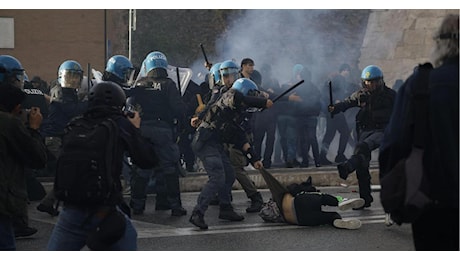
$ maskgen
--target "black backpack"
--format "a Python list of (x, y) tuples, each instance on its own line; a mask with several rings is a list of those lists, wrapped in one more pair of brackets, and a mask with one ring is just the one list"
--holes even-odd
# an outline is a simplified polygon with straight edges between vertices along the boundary
[(116, 190), (113, 174), (113, 162), (117, 147), (118, 135), (118, 127), (112, 118), (97, 118), (77, 117), (70, 122), (66, 127), (62, 142), (61, 152), (58, 158), (54, 188), (55, 195), (58, 200), (75, 205), (93, 206), (98, 205), (106, 205), (110, 204), (112, 196)]

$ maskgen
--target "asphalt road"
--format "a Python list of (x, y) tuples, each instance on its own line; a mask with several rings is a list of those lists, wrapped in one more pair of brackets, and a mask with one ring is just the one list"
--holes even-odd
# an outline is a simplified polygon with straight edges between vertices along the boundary
[[(374, 202), (370, 208), (360, 211), (353, 211), (339, 212), (343, 218), (359, 218), (362, 222), (362, 227), (357, 230), (343, 230), (328, 226), (304, 227), (286, 224), (265, 223), (256, 213), (246, 213), (245, 209), (250, 203), (242, 190), (235, 190), (233, 204), (236, 210), (245, 216), (245, 220), (240, 222), (231, 222), (218, 219), (218, 206), (210, 206), (205, 216), (205, 220), (209, 226), (209, 230), (201, 231), (187, 221), (196, 202), (198, 192), (187, 192), (182, 194), (183, 205), (188, 211), (187, 215), (182, 217), (170, 217), (170, 211), (154, 211), (154, 196), (149, 197), (144, 215), (133, 216), (133, 221), (138, 233), (138, 251), (145, 251), (261, 251), (413, 251), (410, 225), (394, 226), (388, 226), (384, 224), (384, 213), (379, 201), (379, 195), (378, 190), (373, 190)], [(36, 234), (28, 238), (17, 239), (17, 251), (41, 251), (46, 250), (46, 245), (52, 229), (58, 217), (52, 217), (45, 213), (38, 212), (35, 208), (38, 202), (32, 202), (29, 207), (30, 225), (40, 230)], [(347, 198), (354, 198), (359, 197), (356, 185), (347, 187), (319, 187), (321, 191)], [(261, 190), (264, 200), (268, 200), (270, 194), (268, 190)], [(332, 207), (323, 207), (328, 211), (337, 210)]]

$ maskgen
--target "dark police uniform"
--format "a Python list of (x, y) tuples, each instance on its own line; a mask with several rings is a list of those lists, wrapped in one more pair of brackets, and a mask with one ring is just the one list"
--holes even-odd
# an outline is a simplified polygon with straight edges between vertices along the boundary
[[(246, 107), (243, 102), (248, 106), (261, 108), (265, 107), (266, 99), (254, 97), (248, 97), (233, 89), (229, 89), (207, 110), (202, 122), (198, 128), (192, 142), (192, 147), (195, 153), (202, 161), (208, 175), (209, 180), (202, 189), (200, 194), (197, 200), (197, 204), (194, 208), (194, 212), (203, 216), (211, 200), (217, 192), (219, 197), (220, 209), (220, 218), (232, 220), (241, 220), (245, 218), (236, 216), (231, 205), (231, 192), (232, 186), (235, 180), (235, 172), (229, 157), (228, 153), (223, 144), (233, 144), (236, 149), (242, 150), (244, 144), (249, 142), (245, 129), (240, 125), (246, 116), (244, 112)], [(253, 158), (252, 163), (259, 158)]]
[[(370, 93), (361, 88), (343, 101), (334, 105), (334, 109), (333, 113), (343, 112), (348, 109), (354, 107), (360, 107), (361, 104), (365, 103), (365, 106), (360, 108), (356, 116), (356, 128), (358, 136), (358, 141), (351, 158), (338, 166), (346, 168), (349, 173), (356, 171), (359, 187), (360, 197), (365, 200), (365, 207), (369, 207), (373, 200), (371, 193), (371, 177), (369, 171), (369, 163), (371, 159), (371, 151), (379, 148), (383, 137), (384, 130), (390, 119), (392, 113), (396, 92), (385, 85)], [(347, 177), (341, 175), (342, 178)]]
[[(165, 72), (155, 77), (146, 77), (141, 79), (134, 88), (130, 90), (129, 96), (133, 98), (133, 102), (142, 119), (141, 128), (143, 135), (151, 140), (154, 144), (155, 150), (160, 160), (160, 167), (155, 170), (155, 176), (156, 182), (155, 187), (157, 195), (156, 200), (156, 210), (172, 208), (172, 215), (184, 215), (186, 212), (182, 207), (180, 195), (179, 176), (179, 165), (180, 155), (179, 148), (176, 142), (177, 138), (174, 121), (177, 120), (179, 124), (184, 123), (186, 107), (185, 103), (182, 101), (180, 93), (174, 81), (167, 77), (166, 70), (159, 68)], [(131, 198), (130, 205), (136, 214), (141, 214), (145, 207), (146, 194), (145, 189), (153, 170), (138, 170), (137, 174), (131, 179)], [(180, 211), (184, 213), (179, 214)]]

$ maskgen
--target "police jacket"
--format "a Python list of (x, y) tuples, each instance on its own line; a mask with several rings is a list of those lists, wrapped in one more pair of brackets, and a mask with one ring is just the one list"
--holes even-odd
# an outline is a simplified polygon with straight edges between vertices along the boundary
[(204, 117), (200, 127), (211, 129), (214, 133), (217, 140), (223, 143), (234, 144), (236, 149), (241, 149), (245, 143), (251, 143), (247, 136), (244, 121), (248, 117), (245, 112), (248, 107), (253, 107), (262, 108), (266, 106), (266, 98), (244, 96), (240, 92), (230, 89), (221, 96), (209, 109)]
[(169, 78), (163, 77), (159, 78), (145, 77), (140, 79), (136, 86), (130, 90), (129, 96), (133, 98), (136, 108), (139, 112), (143, 122), (152, 121), (159, 121), (160, 124), (166, 127), (172, 127), (173, 125), (174, 119), (176, 119), (181, 123), (185, 123), (186, 105), (183, 101), (175, 83)]
[(25, 85), (24, 87), (24, 91), (27, 95), (26, 98), (21, 105), (21, 107), (25, 109), (29, 109), (32, 107), (39, 107), (44, 120), (48, 117), (48, 104), (47, 102), (44, 94), (40, 89)]
[[(396, 92), (388, 87), (384, 86), (379, 89), (377, 89), (371, 93), (367, 92), (363, 89), (357, 91), (343, 101), (334, 105), (335, 108), (333, 113), (343, 112), (352, 107), (361, 107), (356, 116), (356, 127), (360, 130), (368, 131), (371, 130), (384, 129), (388, 123), (390, 119), (394, 103)], [(364, 107), (360, 106), (365, 103)]]
[(149, 140), (141, 135), (141, 130), (137, 128), (124, 116), (120, 110), (106, 107), (96, 107), (89, 110), (83, 114), (84, 117), (97, 118), (112, 118), (117, 123), (119, 130), (118, 129), (119, 136), (117, 148), (115, 152), (113, 163), (113, 174), (116, 188), (116, 192), (113, 199), (115, 203), (119, 203), (122, 198), (123, 200), (120, 176), (122, 174), (124, 154), (127, 154), (136, 166), (142, 169), (149, 169), (159, 165), (159, 160), (154, 150), (153, 145)]
[(24, 124), (18, 117), (4, 111), (0, 111), (0, 202), (0, 216), (17, 216), (27, 205), (27, 192), (25, 178), (24, 167), (38, 169), (44, 168), (47, 161), (46, 147), (42, 141), (39, 132), (30, 128), (26, 128)]
[(87, 101), (80, 101), (77, 94), (76, 90), (71, 88), (63, 88), (59, 86), (55, 86), (51, 91), (59, 94), (53, 95), (53, 97), (51, 102), (49, 106), (49, 112), (48, 119), (46, 125), (41, 127), (41, 132), (42, 136), (49, 137), (61, 137), (64, 133), (64, 129), (67, 124), (75, 117), (81, 115), (86, 111), (87, 107)]
[(209, 99), (204, 110), (199, 113), (198, 117), (201, 121), (209, 109), (222, 95), (224, 93), (229, 90), (229, 87), (224, 86), (220, 85), (216, 85), (212, 88)]

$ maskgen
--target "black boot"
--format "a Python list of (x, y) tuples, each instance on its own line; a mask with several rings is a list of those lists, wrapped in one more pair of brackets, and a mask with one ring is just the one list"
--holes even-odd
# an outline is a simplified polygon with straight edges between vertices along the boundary
[(347, 160), (347, 158), (343, 155), (345, 154), (338, 154), (335, 158), (335, 162), (337, 163), (341, 163)]
[(189, 222), (190, 222), (201, 229), (204, 230), (208, 229), (208, 225), (205, 223), (204, 219), (204, 215), (198, 211), (194, 210), (192, 213), (191, 218), (190, 216)]
[(171, 211), (171, 216), (183, 216), (187, 214), (187, 210), (182, 207), (177, 208), (173, 209)]
[(319, 164), (324, 165), (330, 165), (333, 163), (331, 162), (327, 159), (326, 153), (322, 152), (321, 154), (320, 152)]
[(344, 180), (346, 180), (348, 175), (356, 170), (357, 165), (358, 166), (361, 159), (360, 155), (353, 155), (351, 158), (342, 163), (338, 165), (337, 166), (339, 173), (340, 178), (341, 178)]
[(261, 209), (263, 204), (263, 199), (260, 193), (258, 191), (257, 193), (253, 195), (250, 197), (251, 201), (251, 205), (246, 210), (246, 212), (251, 213), (260, 212)]
[(231, 204), (221, 204), (220, 206), (219, 219), (223, 219), (233, 221), (240, 221), (244, 220), (244, 216), (237, 214), (234, 210)]

